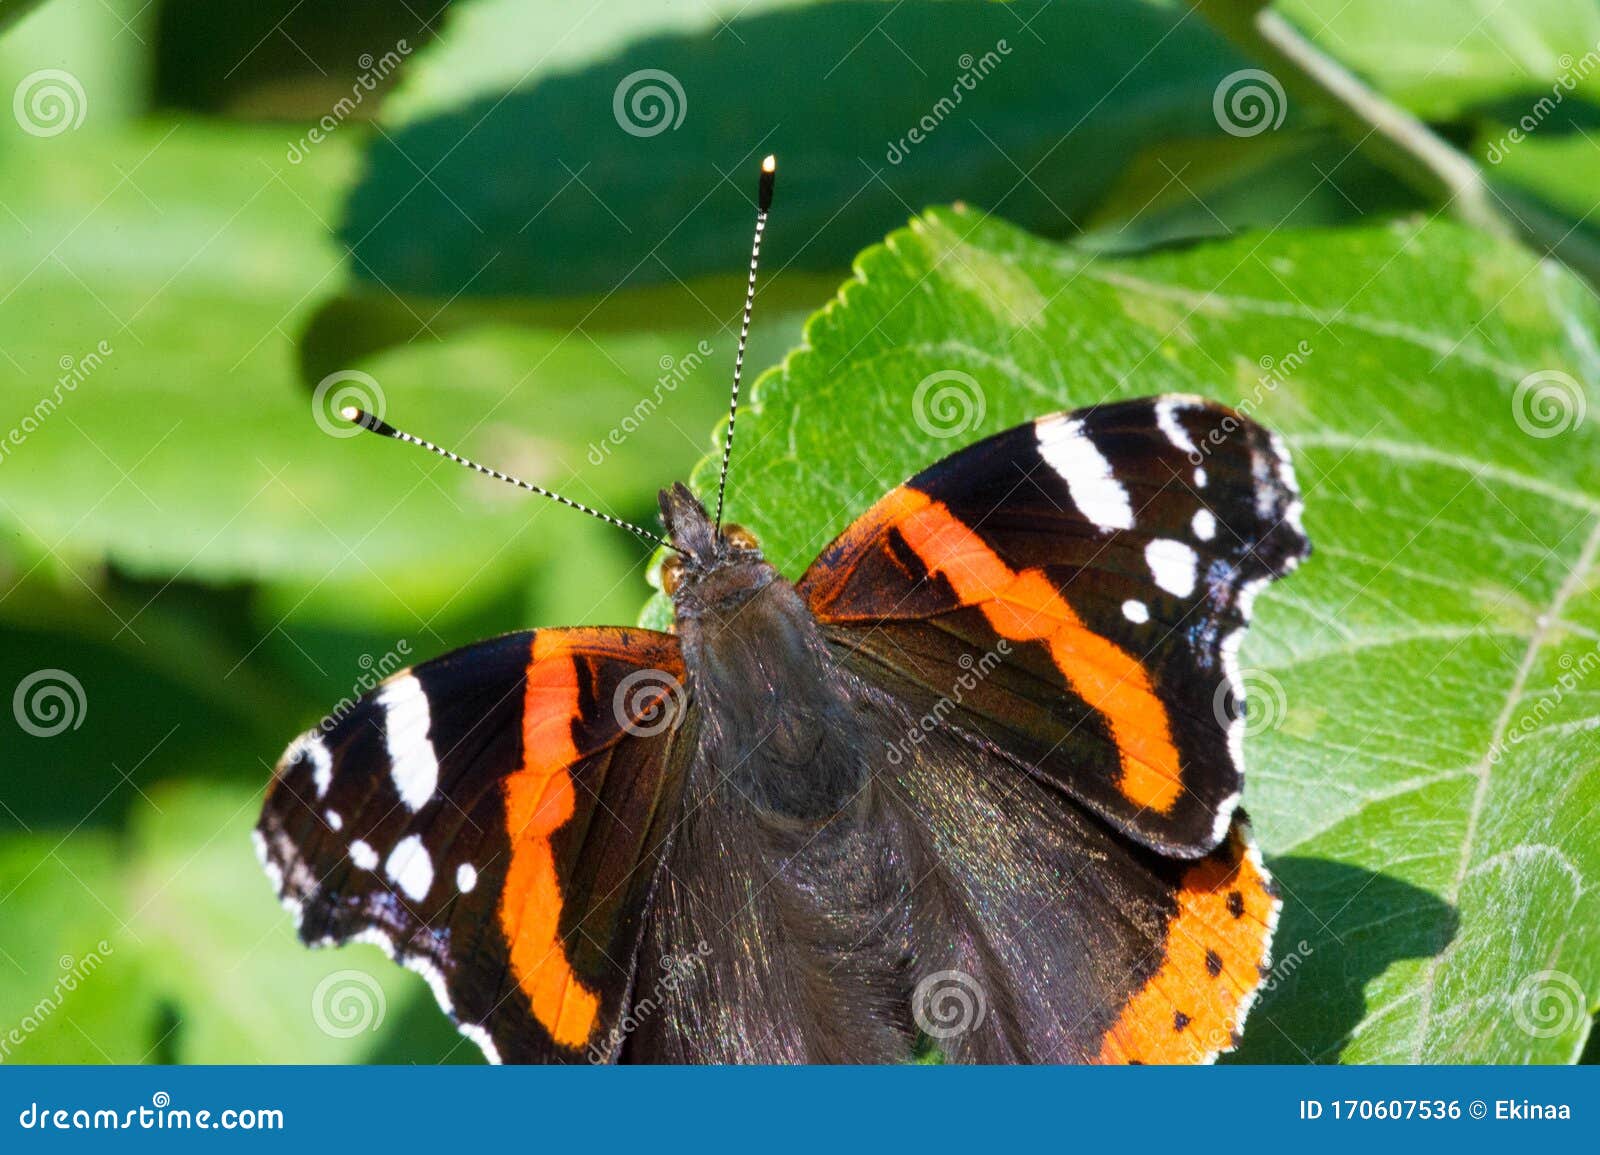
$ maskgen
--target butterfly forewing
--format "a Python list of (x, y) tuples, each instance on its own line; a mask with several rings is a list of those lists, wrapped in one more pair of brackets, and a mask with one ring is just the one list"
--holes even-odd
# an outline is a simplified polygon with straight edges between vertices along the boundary
[(799, 585), (847, 663), (886, 681), (916, 706), (978, 733), (1151, 848), (1187, 857), (1206, 853), (1224, 837), (1242, 786), (1237, 651), (1257, 591), (1309, 552), (1299, 521), (1300, 499), (1285, 450), (1266, 430), (1235, 411), (1195, 398), (1162, 396), (1055, 415), (988, 438), (931, 467), (878, 502), (819, 557)]

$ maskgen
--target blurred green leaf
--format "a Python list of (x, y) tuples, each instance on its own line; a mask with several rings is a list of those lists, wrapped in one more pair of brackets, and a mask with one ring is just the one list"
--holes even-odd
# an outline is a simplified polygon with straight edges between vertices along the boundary
[(58, 832), (0, 837), (0, 913), (6, 930), (0, 945), (0, 1060), (12, 1063), (90, 1062), (144, 1062), (155, 1043), (155, 1002), (135, 994), (144, 990), (148, 971), (124, 924), (123, 859), (113, 838), (102, 833), (79, 831), (64, 837)]
[[(135, 578), (272, 582), (284, 613), (386, 623), (425, 638), (436, 613), (463, 611), (507, 588), (532, 561), (560, 557), (579, 518), (430, 457), (354, 433), (334, 415), (346, 385), (360, 397), (376, 389), (396, 423), (528, 478), (629, 516), (653, 518), (654, 488), (684, 474), (725, 402), (738, 298), (719, 328), (707, 312), (693, 330), (653, 331), (648, 321), (600, 340), (575, 326), (531, 330), (497, 325), (342, 365), (320, 399), (296, 382), (293, 335), (320, 298), (339, 283), (339, 262), (324, 223), (351, 161), (344, 139), (329, 140), (298, 166), (285, 160), (286, 137), (261, 130), (223, 132), (181, 123), (80, 146), (71, 136), (48, 141), (52, 162), (41, 168), (25, 149), (0, 162), (10, 208), (25, 217), (0, 255), (12, 307), (0, 310), (0, 388), (13, 434), (0, 444), (0, 517), (19, 570), (44, 557), (78, 575), (107, 561)], [(788, 341), (783, 325), (762, 325), (763, 341)], [(128, 623), (137, 632), (144, 609), (134, 605)]]
[[(1248, 742), (1248, 804), (1269, 855), (1283, 860), (1284, 898), (1320, 974), (1360, 985), (1350, 998), (1270, 998), (1250, 1034), (1248, 1056), (1299, 1061), (1573, 1061), (1600, 993), (1600, 856), (1589, 818), (1600, 805), (1600, 566), (1600, 485), (1595, 476), (1600, 398), (1599, 306), (1581, 281), (1522, 250), (1443, 225), (1261, 235), (1147, 258), (1093, 260), (969, 211), (934, 210), (857, 259), (857, 278), (806, 327), (806, 346), (759, 380), (741, 429), (727, 516), (759, 531), (768, 554), (791, 576), (884, 491), (959, 444), (1052, 411), (1132, 395), (1196, 391), (1245, 409), (1289, 438), (1305, 492), (1313, 561), (1263, 596), (1241, 658), (1254, 709), (1267, 712)], [(932, 373), (953, 370), (971, 375), (970, 407), (918, 420), (915, 390)], [(1574, 1012), (1551, 1024), (1548, 999), (1566, 992)], [(700, 493), (715, 488), (715, 456), (695, 473)]]
[(360, 1062), (381, 1054), (389, 1061), (463, 1061), (476, 1057), (476, 1048), (462, 1048), (420, 977), (396, 967), (373, 946), (311, 952), (300, 944), (256, 862), (248, 836), (259, 808), (260, 790), (191, 785), (158, 786), (144, 796), (127, 844), (93, 833), (15, 835), (0, 839), (0, 906), (8, 930), (0, 950), (0, 1059), (27, 1062)]
[[(849, 0), (803, 6), (765, 5), (718, 25), (711, 9), (669, 18), (635, 3), (594, 27), (523, 4), (464, 7), (451, 32), (417, 62), (404, 121), (372, 140), (367, 170), (347, 209), (341, 233), (359, 255), (357, 274), (405, 292), (440, 296), (612, 292), (621, 284), (675, 283), (742, 266), (742, 247), (728, 243), (728, 221), (748, 219), (756, 160), (769, 150), (780, 156), (779, 203), (763, 248), (769, 268), (841, 269), (857, 249), (925, 203), (960, 197), (1048, 233), (1073, 233), (1141, 149), (1176, 139), (1228, 140), (1212, 109), (1217, 82), (1248, 63), (1181, 7), (1120, 0), (1062, 4), (961, 0), (913, 5)], [(487, 73), (473, 47), (497, 40)], [(519, 84), (509, 91), (485, 87), (485, 75)]]
[(1553, 209), (1563, 212), (1578, 226), (1589, 231), (1600, 231), (1600, 221), (1593, 220), (1600, 203), (1600, 136), (1592, 129), (1577, 125), (1567, 132), (1554, 125), (1545, 130), (1512, 138), (1509, 126), (1493, 124), (1484, 127), (1477, 152), (1490, 164), (1489, 171), (1506, 186), (1529, 194)]
[(1472, 109), (1530, 98), (1572, 96), (1600, 104), (1600, 8), (1590, 0), (1527, 0), (1483, 6), (1448, 0), (1416, 0), (1400, 4), (1378, 0), (1283, 0), (1278, 8), (1320, 46), (1424, 119), (1451, 120)]
[[(361, 1062), (389, 1043), (388, 1033), (412, 1002), (434, 1003), (421, 977), (396, 967), (374, 946), (308, 952), (297, 938), (288, 915), (279, 909), (253, 855), (248, 834), (259, 812), (260, 791), (227, 792), (184, 786), (157, 791), (133, 832), (134, 862), (128, 878), (129, 920), (137, 929), (149, 980), (175, 1017), (174, 1050), (177, 1061), (193, 1063), (250, 1062), (286, 1063)], [(443, 1027), (408, 1041), (408, 1058), (430, 1060), (453, 1046), (454, 1030)]]
[(732, 35), (724, 27), (736, 19), (779, 9), (810, 4), (816, 0), (705, 0), (693, 5), (662, 4), (655, 0), (609, 0), (602, 12), (576, 5), (531, 5), (519, 0), (467, 0), (450, 8), (440, 41), (408, 66), (401, 83), (385, 103), (385, 120), (400, 125), (525, 85), (531, 78), (583, 67), (598, 58), (615, 54), (630, 40), (666, 33)]

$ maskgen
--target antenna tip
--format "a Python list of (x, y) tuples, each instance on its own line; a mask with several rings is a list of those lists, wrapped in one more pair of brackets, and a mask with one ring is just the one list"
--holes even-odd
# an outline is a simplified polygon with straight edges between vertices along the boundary
[(776, 160), (774, 155), (769, 155), (762, 161), (758, 193), (758, 208), (763, 214), (769, 210), (772, 202), (775, 179)]
[(340, 416), (345, 420), (350, 422), (359, 424), (362, 416), (361, 410), (354, 406), (345, 406), (340, 411)]

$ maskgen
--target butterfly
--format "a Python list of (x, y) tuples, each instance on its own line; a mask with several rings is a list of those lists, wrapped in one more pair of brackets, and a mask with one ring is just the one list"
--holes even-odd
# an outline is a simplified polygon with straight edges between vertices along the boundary
[[(668, 550), (661, 577), (676, 614), (672, 633), (632, 627), (522, 630), (399, 671), (361, 701), (294, 740), (277, 765), (254, 836), (264, 867), (307, 945), (371, 942), (425, 977), (446, 1013), (492, 1062), (902, 1062), (934, 1052), (956, 1062), (1171, 1063), (1209, 1061), (1233, 1046), (1265, 974), (1280, 903), (1241, 810), (1243, 693), (1237, 655), (1257, 592), (1309, 555), (1300, 495), (1284, 444), (1250, 417), (1194, 396), (1151, 396), (1046, 416), (964, 447), (881, 497), (791, 582), (764, 557), (756, 535), (721, 518), (738, 398), (737, 370), (714, 514), (682, 483), (659, 494), (665, 537), (616, 521)], [(563, 501), (355, 411), (358, 425)], [(747, 332), (774, 171), (764, 163), (743, 333)]]

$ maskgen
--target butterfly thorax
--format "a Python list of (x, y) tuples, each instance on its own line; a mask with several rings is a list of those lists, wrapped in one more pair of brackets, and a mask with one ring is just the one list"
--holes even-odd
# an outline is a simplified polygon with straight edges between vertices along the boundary
[(661, 494), (661, 505), (671, 539), (681, 554), (669, 561), (668, 585), (691, 693), (702, 706), (692, 791), (700, 792), (729, 787), (772, 817), (804, 821), (830, 818), (857, 796), (863, 780), (862, 743), (846, 689), (811, 612), (795, 589), (761, 553), (752, 536), (732, 525), (719, 531), (684, 486)]

